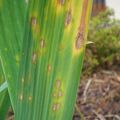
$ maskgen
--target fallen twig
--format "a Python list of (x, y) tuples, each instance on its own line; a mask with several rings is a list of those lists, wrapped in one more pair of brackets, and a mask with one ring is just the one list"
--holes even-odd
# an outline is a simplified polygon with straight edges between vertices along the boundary
[(106, 120), (104, 116), (100, 114), (93, 110), (93, 113), (101, 120)]
[(85, 89), (83, 95), (83, 101), (86, 102), (87, 98), (87, 92), (90, 85), (92, 81), (92, 79), (89, 79), (85, 87)]

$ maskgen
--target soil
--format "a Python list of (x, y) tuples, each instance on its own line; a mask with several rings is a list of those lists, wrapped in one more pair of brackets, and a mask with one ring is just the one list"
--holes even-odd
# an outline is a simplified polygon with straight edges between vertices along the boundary
[(112, 67), (112, 69), (110, 70), (99, 69), (90, 76), (82, 76), (82, 78), (79, 86), (78, 93), (77, 102), (76, 100), (75, 114), (73, 118), (73, 120), (120, 120), (120, 67)]

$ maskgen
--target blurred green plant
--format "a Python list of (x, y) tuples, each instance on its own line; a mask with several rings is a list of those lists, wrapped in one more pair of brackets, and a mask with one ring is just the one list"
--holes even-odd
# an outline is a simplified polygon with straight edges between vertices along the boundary
[(120, 64), (120, 21), (114, 18), (114, 11), (109, 9), (105, 10), (107, 11), (101, 13), (96, 16), (91, 18), (89, 30), (88, 37), (88, 41), (92, 41), (94, 43), (88, 45), (86, 50), (84, 66), (84, 72), (89, 74), (90, 73), (94, 70), (95, 70), (94, 68), (99, 66), (100, 67), (107, 68), (114, 64)]

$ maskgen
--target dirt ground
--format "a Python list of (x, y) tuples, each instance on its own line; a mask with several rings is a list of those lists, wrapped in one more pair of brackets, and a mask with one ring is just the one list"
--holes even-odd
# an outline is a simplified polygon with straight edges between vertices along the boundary
[(88, 77), (89, 76), (84, 76), (82, 77), (78, 91), (78, 95), (76, 103), (75, 112), (75, 114), (73, 120), (120, 120), (120, 66), (118, 67), (113, 68), (110, 70), (98, 70)]

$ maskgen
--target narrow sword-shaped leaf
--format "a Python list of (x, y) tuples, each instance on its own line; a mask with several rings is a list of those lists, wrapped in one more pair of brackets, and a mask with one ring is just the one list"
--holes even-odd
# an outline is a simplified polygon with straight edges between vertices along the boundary
[(81, 71), (84, 53), (86, 42), (86, 37), (92, 2), (92, 0), (30, 0), (25, 27), (24, 41), (23, 45), (22, 58), (20, 68), (19, 79), (18, 79), (15, 91), (16, 91), (16, 106), (17, 106), (16, 110), (15, 119), (18, 120), (70, 120), (72, 117), (73, 110), (76, 97), (77, 88)]
[(24, 29), (24, 23), (26, 7), (26, 4), (24, 0), (19, 0), (21, 1), (15, 0), (0, 0), (0, 55), (2, 62), (2, 63), (4, 66), (4, 72), (5, 72), (8, 84), (8, 91), (9, 89), (11, 99), (13, 104), (14, 104), (15, 90), (14, 92), (16, 84), (16, 80), (18, 76), (19, 65), (20, 57), (20, 53), (22, 45), (22, 36)]

